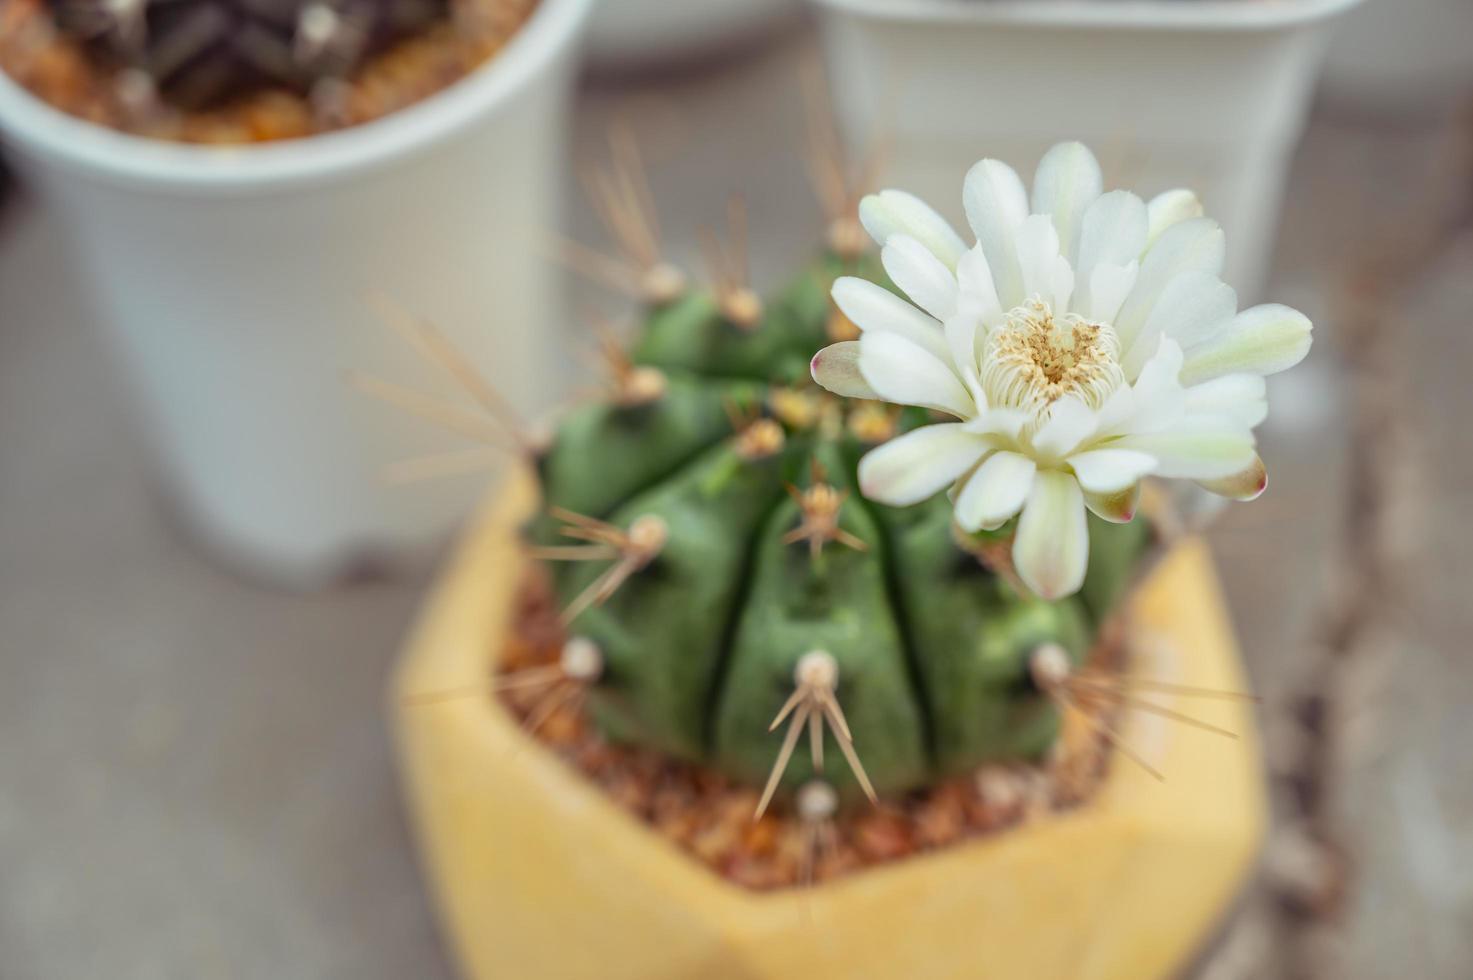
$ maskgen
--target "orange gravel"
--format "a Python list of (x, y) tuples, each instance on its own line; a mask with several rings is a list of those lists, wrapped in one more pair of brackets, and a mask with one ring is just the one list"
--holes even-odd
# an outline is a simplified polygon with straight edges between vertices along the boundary
[(115, 69), (91, 55), (81, 45), (57, 32), (42, 0), (3, 0), (0, 4), (0, 68), (43, 100), (70, 114), (118, 130), (161, 139), (204, 144), (243, 144), (304, 137), (367, 122), (419, 101), (464, 77), (500, 50), (529, 17), (538, 0), (457, 0), (455, 19), (401, 41), (372, 58), (349, 80), (328, 90), (332, 103), (315, 108), (309, 100), (286, 89), (265, 89), (213, 110), (180, 113), (165, 105), (130, 106), (120, 90)]

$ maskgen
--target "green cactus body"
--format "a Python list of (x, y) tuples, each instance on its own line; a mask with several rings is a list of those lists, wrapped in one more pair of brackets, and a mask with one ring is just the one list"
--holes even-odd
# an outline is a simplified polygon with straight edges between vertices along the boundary
[[(877, 522), (863, 507), (848, 505), (841, 510), (841, 527), (869, 546), (864, 550), (831, 546), (813, 559), (807, 547), (783, 542), (802, 517), (798, 503), (786, 498), (767, 520), (751, 570), (752, 591), (740, 617), (731, 650), (729, 667), (717, 696), (713, 753), (717, 765), (747, 779), (762, 780), (773, 764), (774, 738), (751, 737), (765, 731), (793, 690), (794, 654), (816, 649), (830, 651), (839, 665), (839, 694), (851, 731), (883, 734), (865, 738), (864, 765), (879, 792), (912, 787), (929, 768), (922, 706), (914, 694), (898, 610), (889, 593), (884, 548)], [(795, 785), (813, 775), (811, 756), (798, 754), (789, 769), (788, 780)], [(837, 463), (838, 453), (818, 450), (824, 464)], [(836, 758), (838, 748), (830, 733), (825, 757)]]
[(926, 504), (902, 510), (879, 507), (892, 535), (899, 595), (907, 613), (922, 693), (931, 709), (936, 766), (941, 773), (952, 773), (992, 760), (1037, 758), (1052, 742), (1057, 730), (1057, 712), (1029, 677), (1028, 654), (1049, 641), (1063, 646), (1076, 664), (1082, 661), (1090, 635), (1084, 610), (1076, 598), (1051, 603), (1021, 597), (959, 545), (952, 531), (951, 507), (943, 496)]
[[(599, 643), (607, 661), (598, 703), (612, 730), (686, 758), (703, 758), (707, 741), (704, 720), (716, 677), (722, 665), (727, 628), (747, 584), (750, 542), (782, 493), (783, 479), (791, 477), (801, 450), (797, 443), (762, 459), (746, 459), (728, 440), (677, 473), (640, 494), (614, 512), (610, 522), (625, 527), (642, 517), (653, 514), (668, 528), (668, 539), (656, 562), (600, 606), (587, 610), (573, 626)], [(585, 564), (568, 577), (569, 596), (589, 586), (601, 569)]]
[[(835, 693), (859, 758), (877, 791), (897, 793), (988, 761), (1038, 758), (1057, 737), (1059, 714), (1030, 678), (1029, 654), (1042, 644), (1058, 644), (1078, 663), (1149, 536), (1142, 527), (1110, 528), (1099, 535), (1090, 583), (1079, 597), (1051, 603), (1022, 597), (985, 567), (954, 535), (946, 498), (900, 511), (861, 499), (854, 467), (865, 446), (847, 422), (862, 405), (808, 387), (813, 413), (767, 421), (768, 443), (754, 447), (749, 432), (733, 436), (729, 414), (748, 412), (779, 390), (807, 382), (809, 358), (830, 339), (828, 295), (834, 276), (847, 272), (883, 279), (871, 259), (858, 268), (824, 255), (767, 304), (761, 320), (744, 326), (729, 321), (713, 297), (691, 292), (650, 313), (630, 355), (634, 364), (659, 370), (666, 382), (659, 396), (638, 405), (587, 404), (567, 417), (538, 464), (548, 510), (531, 531), (540, 544), (553, 542), (558, 507), (628, 530), (642, 517), (657, 517), (666, 536), (655, 557), (631, 571), (611, 595), (576, 611), (568, 630), (594, 642), (604, 654), (604, 671), (589, 692), (594, 719), (611, 739), (643, 744), (759, 784), (774, 765), (785, 731), (769, 727), (794, 690), (794, 668), (808, 651), (827, 650), (838, 669)], [(787, 492), (823, 482), (840, 502), (833, 527), (851, 542), (794, 540), (806, 507)], [(555, 580), (565, 605), (584, 599), (611, 562), (568, 565)], [(824, 776), (849, 798), (860, 788), (831, 731), (825, 737)], [(811, 753), (795, 751), (781, 783), (790, 790), (814, 774)]]
[[(760, 403), (762, 388), (753, 382), (714, 381), (668, 371), (665, 391), (660, 398), (640, 404), (592, 403), (572, 413), (561, 423), (551, 450), (538, 458), (539, 476), (550, 502), (577, 513), (604, 516), (635, 494), (658, 483), (730, 433), (729, 407), (754, 407)], [(547, 515), (539, 521), (533, 537), (548, 543), (556, 537), (556, 521)]]

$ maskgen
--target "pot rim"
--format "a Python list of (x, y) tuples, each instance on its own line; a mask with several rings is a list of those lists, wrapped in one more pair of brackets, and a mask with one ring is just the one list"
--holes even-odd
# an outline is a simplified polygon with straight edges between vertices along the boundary
[(1112, 30), (1250, 32), (1289, 28), (1326, 20), (1362, 2), (1362, 0), (1277, 0), (1271, 3), (1245, 0), (1200, 0), (1188, 4), (1163, 0), (1124, 0), (1120, 3), (1097, 0), (1058, 0), (1049, 3), (1036, 0), (902, 0), (811, 0), (827, 10), (880, 21), (1039, 27), (1044, 29), (1095, 28)]
[(258, 145), (206, 146), (153, 139), (124, 133), (71, 115), (45, 102), (0, 70), (0, 132), (48, 165), (88, 178), (139, 188), (221, 194), (274, 190), (317, 184), (348, 174), (381, 168), (403, 157), (462, 132), (536, 80), (579, 35), (593, 0), (541, 0), (535, 12), (504, 47), (460, 80), (418, 102), (374, 120), (342, 131)]

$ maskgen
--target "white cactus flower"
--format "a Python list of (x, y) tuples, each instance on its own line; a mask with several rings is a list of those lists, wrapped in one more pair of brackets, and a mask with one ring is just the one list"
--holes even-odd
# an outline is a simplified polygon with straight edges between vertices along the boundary
[(1264, 376), (1298, 364), (1310, 348), (1311, 324), (1301, 313), (1277, 304), (1238, 311), (1236, 293), (1219, 279), (1224, 259), (1224, 234), (1189, 191), (1171, 191), (1147, 202), (1127, 191), (1104, 192), (1096, 158), (1080, 143), (1051, 148), (1037, 168), (1031, 199), (1015, 171), (997, 160), (982, 160), (966, 175), (963, 204), (977, 243), (970, 248), (939, 214), (911, 195), (891, 190), (864, 199), (860, 219), (882, 247), (882, 265), (911, 303), (868, 281), (845, 276), (832, 287), (835, 303), (862, 332), (859, 340), (830, 345), (813, 357), (813, 377), (836, 394), (933, 409), (959, 420), (924, 426), (871, 451), (859, 466), (862, 493), (896, 507), (917, 503), (952, 485), (956, 519), (967, 530), (995, 529), (1021, 513), (1012, 550), (1017, 573), (1040, 596), (1057, 599), (1080, 589), (1090, 549), (1085, 508), (1114, 523), (1132, 520), (1142, 477), (1187, 478), (1220, 495), (1251, 500), (1267, 483), (1252, 431), (1266, 416)]

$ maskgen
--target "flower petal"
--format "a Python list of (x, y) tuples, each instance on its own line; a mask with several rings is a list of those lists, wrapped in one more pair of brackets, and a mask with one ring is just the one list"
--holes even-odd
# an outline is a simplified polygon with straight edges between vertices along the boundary
[(1035, 477), (1019, 523), (1013, 549), (1014, 566), (1025, 584), (1042, 598), (1057, 599), (1076, 592), (1082, 584), (1088, 563), (1089, 537), (1082, 491), (1073, 476), (1059, 471), (1041, 471)]
[(860, 339), (859, 369), (864, 378), (881, 399), (894, 403), (934, 409), (965, 419), (975, 416), (977, 405), (949, 365), (949, 358), (944, 360), (900, 335), (887, 332), (867, 332)]
[(1222, 416), (1245, 428), (1251, 429), (1261, 424), (1267, 415), (1266, 384), (1262, 376), (1251, 374), (1241, 373), (1226, 375), (1194, 386), (1185, 390), (1185, 409), (1189, 414)]
[(1213, 337), (1188, 348), (1182, 375), (1183, 384), (1191, 385), (1229, 374), (1243, 372), (1261, 375), (1273, 374), (1294, 366), (1306, 356), (1311, 345), (1312, 324), (1302, 313), (1279, 304), (1266, 304), (1243, 311)]
[(949, 318), (945, 325), (945, 335), (953, 367), (971, 392), (973, 399), (980, 404), (986, 399), (980, 386), (976, 345), (978, 324), (972, 317), (959, 313)]
[(1018, 174), (1006, 164), (996, 160), (984, 159), (971, 168), (965, 178), (963, 197), (967, 218), (987, 259), (1002, 307), (1009, 310), (1025, 299), (1014, 243), (1015, 231), (1028, 215), (1027, 195)]
[(1221, 331), (1232, 321), (1237, 309), (1237, 293), (1211, 273), (1194, 271), (1180, 274), (1168, 284), (1144, 325), (1128, 347), (1123, 347), (1122, 366), (1128, 379), (1134, 380), (1149, 359), (1157, 353), (1162, 337), (1170, 337), (1186, 349)]
[(955, 503), (955, 516), (963, 528), (969, 531), (997, 528), (1017, 514), (1026, 500), (1036, 472), (1036, 465), (1032, 459), (1014, 452), (1000, 451), (989, 456), (967, 480)]
[(936, 320), (892, 292), (872, 282), (854, 277), (840, 277), (833, 283), (832, 296), (840, 311), (863, 332), (890, 332), (904, 337), (942, 359), (949, 356), (941, 326)]
[(1147, 203), (1148, 217), (1147, 248), (1159, 240), (1163, 233), (1171, 227), (1183, 221), (1200, 217), (1204, 214), (1204, 208), (1194, 192), (1186, 189), (1172, 189), (1157, 196)]
[(985, 410), (965, 424), (969, 432), (986, 435), (1001, 435), (1014, 440), (1031, 416), (1023, 410), (1001, 408), (993, 408)]
[(1084, 502), (1089, 511), (1102, 519), (1111, 523), (1122, 524), (1130, 523), (1134, 518), (1141, 494), (1141, 485), (1138, 483), (1130, 487), (1108, 494), (1084, 492)]
[(1122, 305), (1134, 287), (1139, 274), (1139, 264), (1134, 260), (1122, 266), (1111, 263), (1099, 263), (1091, 275), (1088, 293), (1089, 309), (1079, 311), (1088, 319), (1095, 322), (1113, 323)]
[(991, 325), (1000, 321), (1003, 313), (994, 280), (984, 252), (978, 245), (966, 251), (959, 260), (956, 269), (959, 290), (958, 297), (958, 311), (974, 316), (984, 324)]
[(1054, 310), (1066, 309), (1075, 284), (1072, 270), (1059, 251), (1059, 237), (1049, 215), (1030, 215), (1020, 226), (1015, 237), (1018, 260), (1025, 296), (1042, 298)]
[(906, 506), (928, 499), (968, 470), (990, 449), (986, 438), (969, 433), (958, 423), (943, 423), (922, 427), (890, 441), (871, 451), (861, 459), (858, 470), (861, 491), (866, 498), (893, 506)]
[(1220, 277), (1226, 254), (1225, 237), (1215, 221), (1205, 218), (1192, 218), (1172, 225), (1146, 253), (1134, 288), (1113, 322), (1123, 350), (1129, 349), (1169, 283), (1181, 274), (1192, 271), (1207, 272)]
[(1242, 471), (1223, 478), (1197, 481), (1199, 486), (1213, 494), (1241, 501), (1251, 501), (1263, 493), (1267, 485), (1267, 474), (1262, 459), (1255, 454), (1252, 463)]
[(1148, 227), (1147, 209), (1143, 201), (1132, 193), (1116, 190), (1102, 195), (1088, 207), (1082, 219), (1076, 271), (1080, 286), (1076, 309), (1081, 310), (1089, 309), (1092, 303), (1090, 293), (1094, 268), (1103, 263), (1121, 266), (1137, 260), (1145, 249)]
[(1097, 421), (1095, 413), (1078, 398), (1071, 396), (1062, 397), (1052, 405), (1049, 416), (1032, 438), (1032, 447), (1040, 454), (1061, 459), (1071, 453), (1087, 438), (1095, 432)]
[(892, 235), (881, 251), (881, 260), (886, 272), (897, 286), (918, 306), (938, 320), (944, 321), (956, 311), (957, 293), (957, 281), (948, 267), (917, 240), (907, 235)]
[(842, 341), (821, 349), (812, 358), (810, 368), (813, 379), (824, 388), (840, 396), (863, 399), (878, 399), (879, 397), (864, 379), (858, 365), (860, 346), (859, 341)]
[(1131, 434), (1121, 437), (1111, 444), (1112, 448), (1136, 450), (1154, 456), (1158, 462), (1156, 474), (1164, 477), (1200, 480), (1216, 480), (1239, 473), (1249, 467), (1255, 457), (1253, 436), (1249, 431), (1220, 418), (1187, 416), (1168, 429), (1157, 432)]
[(876, 242), (883, 247), (894, 234), (906, 234), (917, 240), (949, 268), (954, 268), (966, 247), (964, 241), (944, 218), (918, 197), (907, 192), (898, 190), (885, 190), (864, 197), (859, 206), (859, 216), (862, 224)]
[(1168, 336), (1159, 340), (1157, 352), (1142, 368), (1133, 386), (1134, 402), (1134, 414), (1129, 420), (1129, 428), (1135, 432), (1158, 431), (1176, 422), (1180, 417), (1185, 406), (1186, 395), (1178, 379), (1184, 358), (1180, 345)]
[(1032, 213), (1049, 215), (1058, 234), (1062, 255), (1072, 263), (1076, 261), (1082, 220), (1085, 211), (1103, 192), (1103, 178), (1099, 164), (1090, 150), (1079, 142), (1059, 143), (1049, 150), (1040, 161), (1034, 180), (1032, 195)]
[(1100, 449), (1079, 453), (1069, 457), (1068, 462), (1082, 488), (1089, 493), (1102, 494), (1118, 493), (1138, 484), (1142, 478), (1155, 471), (1157, 464), (1156, 458), (1144, 452), (1122, 449)]

